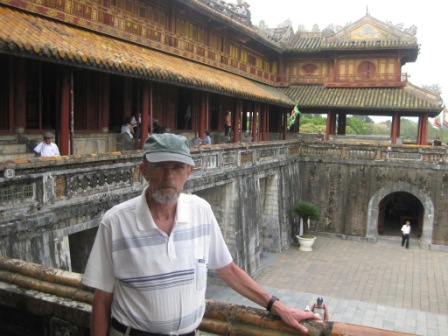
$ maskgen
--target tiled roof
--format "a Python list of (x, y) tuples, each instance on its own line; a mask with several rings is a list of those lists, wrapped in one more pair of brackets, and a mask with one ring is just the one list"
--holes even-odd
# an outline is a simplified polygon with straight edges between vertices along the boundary
[(321, 48), (322, 41), (322, 37), (302, 37), (297, 39), (297, 41), (292, 48), (292, 50), (296, 51), (305, 52), (320, 52)]
[(418, 46), (416, 42), (412, 42), (400, 40), (352, 40), (348, 41), (327, 41), (323, 42), (321, 46), (321, 50), (334, 50), (357, 49), (369, 50), (390, 49), (417, 49)]
[(405, 87), (401, 88), (328, 88), (318, 85), (305, 85), (291, 86), (281, 90), (297, 103), (299, 108), (303, 111), (309, 110), (311, 114), (317, 111), (329, 112), (327, 110), (337, 110), (349, 112), (367, 112), (372, 115), (380, 115), (389, 114), (393, 111), (398, 111), (403, 115), (410, 115), (417, 116), (421, 113), (426, 112), (433, 118), (442, 111), (442, 102), (438, 96), (435, 96), (416, 87), (409, 84)]
[(299, 37), (291, 48), (288, 48), (288, 51), (300, 52), (304, 53), (309, 52), (316, 52), (340, 50), (386, 50), (390, 49), (394, 50), (401, 49), (408, 49), (413, 51), (416, 55), (418, 50), (418, 45), (416, 42), (412, 42), (400, 40), (339, 40), (327, 41), (322, 37)]
[(330, 34), (325, 34), (321, 33), (316, 36), (312, 36), (308, 33), (304, 33), (298, 34), (298, 38), (294, 40), (291, 46), (287, 51), (305, 53), (314, 52), (358, 50), (366, 51), (373, 50), (377, 51), (384, 50), (405, 50), (408, 54), (408, 61), (415, 61), (417, 57), (419, 48), (416, 37), (408, 32), (403, 31), (391, 25), (378, 20), (368, 15), (353, 23), (348, 25), (336, 33)]
[(210, 15), (214, 20), (218, 20), (225, 23), (239, 31), (256, 40), (259, 42), (280, 53), (283, 51), (280, 45), (274, 41), (268, 38), (259, 32), (258, 27), (251, 26), (243, 24), (220, 12), (216, 9), (211, 6), (206, 4), (204, 0), (176, 0), (190, 7), (197, 9), (206, 15)]
[(4, 53), (36, 58), (47, 61), (60, 62), (70, 65), (104, 71), (182, 86), (195, 88), (206, 91), (283, 106), (292, 106), (293, 102), (281, 92), (275, 88), (249, 80), (245, 78), (198, 63), (139, 46), (131, 43), (122, 41), (44, 18), (8, 8), (0, 5), (0, 52)]

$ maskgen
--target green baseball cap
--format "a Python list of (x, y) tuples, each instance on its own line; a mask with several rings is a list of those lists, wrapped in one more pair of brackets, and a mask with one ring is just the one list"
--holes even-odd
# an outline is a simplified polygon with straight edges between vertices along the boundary
[(164, 133), (162, 134), (156, 134), (149, 136), (145, 142), (143, 149), (146, 159), (150, 162), (154, 163), (158, 162), (171, 161), (179, 162), (187, 164), (191, 166), (195, 166), (195, 164), (190, 153), (188, 140), (186, 137), (169, 133)]

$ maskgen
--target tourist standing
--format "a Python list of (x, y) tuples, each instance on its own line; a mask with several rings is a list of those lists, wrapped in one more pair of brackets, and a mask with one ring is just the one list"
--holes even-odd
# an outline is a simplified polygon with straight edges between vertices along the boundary
[(211, 142), (210, 133), (207, 129), (205, 132), (204, 130), (204, 138), (202, 144), (205, 145), (209, 145), (213, 142)]
[(34, 149), (35, 153), (40, 155), (42, 157), (47, 157), (60, 156), (60, 152), (58, 147), (53, 141), (52, 143), (53, 134), (50, 132), (45, 132), (42, 140)]
[(262, 288), (244, 271), (233, 262), (209, 203), (195, 195), (182, 193), (183, 188), (195, 164), (190, 154), (187, 137), (167, 133), (152, 135), (146, 140), (139, 169), (148, 184), (141, 195), (116, 206), (106, 212), (100, 224), (83, 279), (85, 285), (96, 288), (92, 306), (91, 335), (142, 335), (146, 334), (194, 336), (205, 312), (205, 297), (208, 268), (214, 269), (222, 280), (239, 293), (277, 315), (287, 324), (302, 333), (307, 333), (307, 328), (299, 324), (300, 320), (318, 318), (312, 313), (290, 308)]
[(406, 224), (402, 226), (401, 230), (402, 232), (402, 241), (401, 246), (404, 246), (405, 242), (406, 244), (406, 248), (409, 248), (409, 244), (410, 234), (411, 230), (410, 221), (406, 221)]

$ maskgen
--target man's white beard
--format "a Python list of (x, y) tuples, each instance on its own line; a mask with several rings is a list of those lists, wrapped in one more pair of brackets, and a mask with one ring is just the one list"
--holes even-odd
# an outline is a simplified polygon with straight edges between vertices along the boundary
[(166, 205), (176, 203), (178, 199), (179, 195), (179, 194), (173, 191), (167, 191), (159, 190), (155, 192), (154, 192), (152, 196), (154, 200), (158, 203), (162, 205)]

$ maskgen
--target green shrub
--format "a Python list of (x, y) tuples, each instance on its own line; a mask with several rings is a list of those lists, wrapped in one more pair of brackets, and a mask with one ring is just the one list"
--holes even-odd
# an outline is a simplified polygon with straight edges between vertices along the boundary
[(320, 218), (320, 209), (313, 203), (306, 201), (299, 201), (294, 205), (292, 209), (293, 213), (302, 218), (305, 220), (319, 220)]

